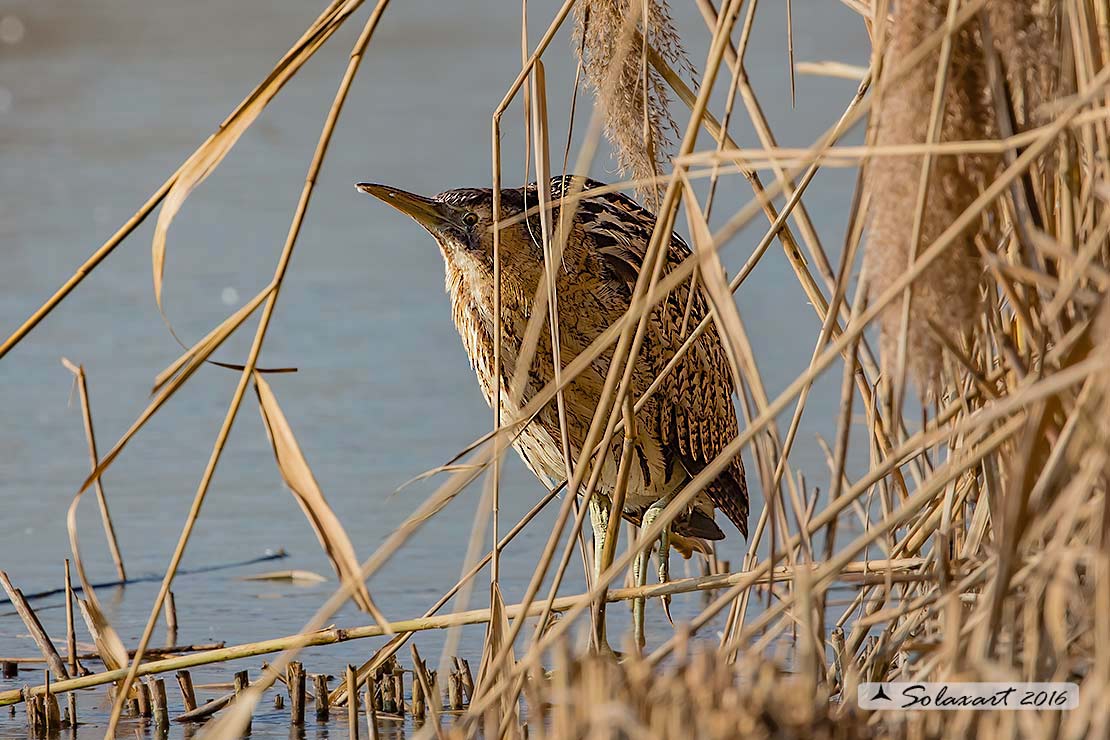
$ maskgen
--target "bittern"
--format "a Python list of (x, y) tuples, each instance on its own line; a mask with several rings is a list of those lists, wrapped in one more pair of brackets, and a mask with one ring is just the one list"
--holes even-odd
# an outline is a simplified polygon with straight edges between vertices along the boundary
[[(493, 190), (469, 188), (449, 190), (429, 198), (384, 185), (364, 183), (356, 186), (413, 218), (434, 237), (443, 255), (453, 318), (486, 399), (492, 408), (500, 385), (501, 418), (509, 421), (556, 376), (547, 311), (521, 397), (514, 402), (511, 386), (540, 281), (546, 281), (543, 230), (546, 219), (553, 244), (562, 208), (574, 211), (559, 260), (554, 266), (559, 359), (563, 369), (627, 312), (656, 222), (655, 216), (623, 194), (595, 190), (604, 186), (596, 181), (555, 176), (549, 184), (550, 219), (541, 218), (537, 185), (500, 191), (500, 378), (494, 378), (494, 315)], [(682, 487), (720, 453), (739, 431), (731, 396), (734, 390), (727, 355), (712, 323), (667, 373), (664, 369), (708, 310), (706, 296), (687, 279), (651, 312), (638, 359), (631, 374), (631, 398), (639, 402), (628, 447), (617, 434), (598, 474), (590, 511), (594, 532), (595, 574), (601, 571), (610, 502), (624, 473), (623, 517), (647, 527)], [(699, 541), (723, 539), (724, 534), (713, 518), (717, 508), (747, 537), (748, 495), (742, 459), (737, 455), (670, 525), (660, 542), (659, 577), (666, 580), (669, 542), (689, 547)], [(566, 477), (567, 467), (557, 402), (545, 404), (515, 438), (515, 447), (530, 470), (549, 487)], [(612, 345), (564, 387), (563, 403), (570, 462), (576, 464), (583, 450), (594, 411), (598, 405), (614, 351)], [(690, 248), (679, 236), (670, 236), (664, 273), (691, 256)], [(643, 601), (638, 602), (635, 639), (643, 644)], [(634, 565), (638, 583), (643, 583), (647, 552)], [(631, 451), (632, 462), (621, 467), (622, 447)], [(661, 374), (660, 386), (643, 402), (644, 394)]]

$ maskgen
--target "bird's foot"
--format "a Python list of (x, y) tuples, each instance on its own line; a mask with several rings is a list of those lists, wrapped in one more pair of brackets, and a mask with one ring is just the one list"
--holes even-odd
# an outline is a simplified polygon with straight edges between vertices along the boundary
[[(658, 541), (658, 568), (657, 572), (659, 584), (669, 583), (670, 529), (669, 524), (663, 531)], [(656, 502), (649, 507), (642, 518), (644, 527), (650, 526), (658, 517), (669, 502), (671, 497), (667, 497)], [(674, 624), (670, 611), (671, 598), (669, 594), (665, 594), (660, 597), (665, 615), (670, 623)]]
[[(604, 554), (610, 515), (610, 509), (606, 501), (595, 495), (589, 500), (589, 510), (593, 535), (593, 580), (589, 587), (595, 587), (600, 579), (600, 575), (609, 564), (605, 562)], [(615, 654), (608, 643), (606, 633), (606, 605), (603, 601), (597, 607), (594, 613), (594, 632), (590, 647), (600, 654)]]

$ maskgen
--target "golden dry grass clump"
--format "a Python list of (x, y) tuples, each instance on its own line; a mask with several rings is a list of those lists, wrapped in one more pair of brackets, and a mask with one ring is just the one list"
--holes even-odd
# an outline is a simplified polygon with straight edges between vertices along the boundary
[[(669, 163), (667, 149), (678, 130), (669, 107), (668, 85), (657, 71), (647, 62), (643, 39), (673, 67), (689, 70), (690, 66), (670, 16), (667, 4), (658, 0), (589, 0), (575, 4), (576, 25), (575, 39), (584, 76), (605, 116), (605, 132), (614, 150), (622, 176), (629, 176), (637, 180), (650, 180), (661, 174)], [(648, 204), (657, 202), (660, 190), (654, 183), (647, 182), (637, 186), (637, 192)], [(646, 8), (647, 22), (642, 17)]]
[(658, 670), (635, 656), (619, 662), (606, 655), (588, 654), (571, 660), (565, 650), (549, 673), (531, 676), (525, 690), (528, 738), (654, 738), (658, 740), (730, 740), (737, 737), (747, 740), (808, 740), (865, 739), (877, 736), (868, 725), (868, 712), (830, 702), (826, 687), (815, 688), (805, 677), (785, 672), (769, 660), (754, 660), (732, 665), (720, 659), (713, 649), (697, 649), (692, 656)]

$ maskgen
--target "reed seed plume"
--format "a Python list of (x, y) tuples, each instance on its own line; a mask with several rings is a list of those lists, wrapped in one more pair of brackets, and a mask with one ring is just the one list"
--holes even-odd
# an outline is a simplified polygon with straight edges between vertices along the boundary
[(987, 10), (992, 33), (994, 49), (1000, 56), (1010, 94), (1014, 97), (1014, 111), (1019, 124), (1026, 126), (1039, 123), (1045, 118), (1047, 112), (1039, 108), (1042, 104), (1052, 99), (1057, 92), (1060, 60), (1052, 28), (1059, 9), (1059, 0), (1051, 0), (1041, 3), (996, 0), (988, 5)]
[[(879, 296), (972, 202), (997, 169), (997, 157), (983, 154), (934, 156), (916, 245), (912, 241), (924, 155), (876, 158), (869, 165), (868, 179), (872, 208), (867, 254), (867, 271), (873, 296)], [(982, 263), (974, 241), (980, 226), (969, 226), (939, 261), (933, 263), (913, 285), (907, 333), (907, 368), (924, 396), (934, 387), (941, 368), (942, 344), (929, 324), (946, 329), (953, 338), (967, 331), (976, 321)], [(995, 129), (979, 36), (973, 25), (965, 24), (953, 36), (937, 141), (944, 142), (993, 138)], [(896, 81), (882, 86), (876, 143), (880, 146), (926, 143), (937, 75), (942, 73), (939, 49)], [(945, 23), (948, 0), (925, 0), (898, 5), (884, 66), (888, 73)], [(890, 303), (881, 317), (883, 366), (894, 373), (896, 353), (902, 329), (902, 301)]]
[(668, 84), (646, 60), (644, 40), (672, 66), (688, 72), (692, 70), (674, 26), (666, 3), (659, 0), (590, 0), (576, 4), (575, 46), (581, 62), (585, 78), (605, 116), (605, 133), (613, 148), (622, 177), (630, 176), (640, 182), (636, 192), (648, 205), (655, 206), (661, 194), (660, 186), (656, 181), (668, 160), (667, 151), (679, 132), (669, 109)]

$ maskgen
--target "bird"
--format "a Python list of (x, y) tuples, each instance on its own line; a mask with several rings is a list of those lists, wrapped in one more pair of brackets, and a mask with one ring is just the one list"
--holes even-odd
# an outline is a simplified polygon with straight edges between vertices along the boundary
[[(361, 182), (355, 187), (411, 217), (433, 237), (443, 257), (452, 316), (484, 397), (491, 407), (500, 399), (502, 419), (514, 419), (524, 405), (556, 378), (552, 334), (546, 317), (520, 399), (513, 399), (510, 391), (538, 287), (546, 278), (539, 184), (500, 190), (499, 228), (501, 343), (500, 377), (494, 377), (495, 295), (492, 188), (458, 188), (428, 198), (388, 185)], [(622, 516), (637, 525), (648, 526), (678, 491), (738, 436), (738, 423), (731, 396), (737, 391), (719, 333), (712, 321), (636, 412)], [(656, 223), (656, 216), (629, 197), (590, 178), (566, 175), (549, 179), (550, 224), (559, 224), (563, 207), (573, 212), (558, 264), (554, 264), (559, 360), (564, 369), (628, 310)], [(672, 543), (686, 555), (726, 536), (713, 515), (718, 510), (747, 538), (748, 491), (742, 458), (735, 454), (724, 469), (669, 526), (659, 544), (659, 580), (667, 579), (667, 546)], [(631, 398), (640, 399), (676, 354), (691, 330), (710, 311), (707, 298), (693, 280), (685, 280), (651, 312), (639, 355), (631, 375)], [(527, 467), (549, 488), (566, 478), (565, 444), (556, 401), (544, 405), (516, 436), (514, 445)], [(577, 463), (614, 354), (612, 345), (564, 387), (563, 400), (570, 460)], [(615, 434), (589, 503), (594, 536), (595, 576), (602, 570), (601, 554), (624, 441)], [(665, 274), (691, 256), (690, 247), (676, 234), (671, 235), (663, 268)], [(637, 642), (643, 646), (643, 601), (634, 621)], [(646, 551), (634, 565), (639, 583), (646, 566)]]

